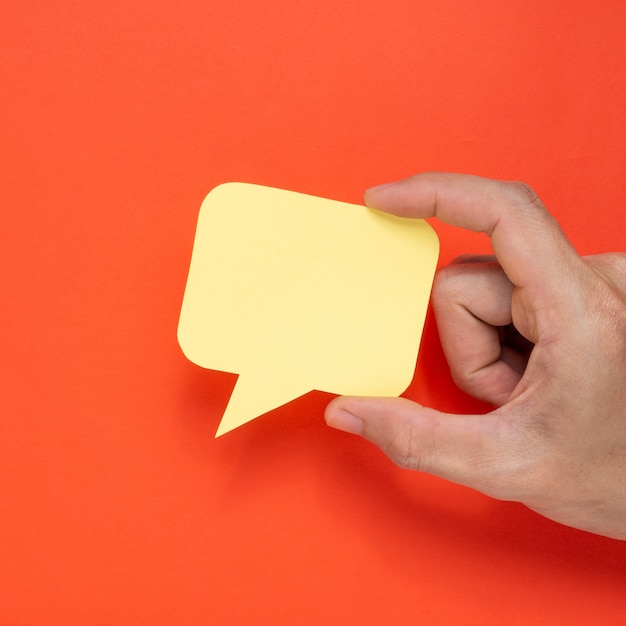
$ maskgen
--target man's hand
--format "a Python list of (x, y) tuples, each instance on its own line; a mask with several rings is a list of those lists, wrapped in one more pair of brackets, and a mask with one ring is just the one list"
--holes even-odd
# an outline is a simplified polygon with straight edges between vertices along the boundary
[(444, 222), (490, 235), (495, 257), (463, 257), (438, 273), (433, 292), (433, 303), (443, 347), (454, 379), (462, 389), (499, 407), (486, 415), (448, 415), (402, 398), (339, 397), (329, 404), (325, 417), (330, 426), (360, 435), (376, 444), (400, 466), (428, 472), (476, 489), (499, 499), (520, 501), (545, 516), (569, 526), (626, 540), (626, 254), (611, 254), (580, 258), (532, 190), (524, 185), (460, 175), (431, 173), (370, 190), (364, 198), (368, 206), (406, 217), (437, 217)]

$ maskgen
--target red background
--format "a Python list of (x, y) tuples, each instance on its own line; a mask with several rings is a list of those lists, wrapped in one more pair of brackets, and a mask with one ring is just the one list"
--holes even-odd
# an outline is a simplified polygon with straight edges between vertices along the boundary
[[(331, 396), (314, 392), (216, 441), (212, 438), (236, 378), (232, 375), (203, 370), (186, 361), (176, 343), (176, 328), (200, 201), (213, 186), (231, 180), (266, 184), (357, 203), (364, 188), (428, 168), (528, 181), (537, 191), (582, 253), (624, 249), (626, 141), (626, 4), (620, 0), (591, 1), (395, 0), (178, 2), (164, 0), (116, 2), (4, 2), (0, 39), (1, 310), (0, 449), (0, 624), (94, 624), (622, 624), (626, 615), (626, 544), (558, 526), (513, 503), (503, 503), (426, 475), (403, 472), (366, 442), (326, 428), (321, 414)], [(405, 395), (457, 413), (486, 409), (453, 388), (432, 322), (429, 318), (414, 383)], [(435, 223), (442, 242), (442, 264), (461, 252), (488, 250), (486, 239)]]

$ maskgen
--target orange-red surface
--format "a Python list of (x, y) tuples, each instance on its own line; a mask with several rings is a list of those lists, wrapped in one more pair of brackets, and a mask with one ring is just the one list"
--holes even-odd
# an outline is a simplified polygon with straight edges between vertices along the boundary
[[(176, 343), (176, 327), (200, 202), (213, 185), (231, 180), (259, 183), (354, 202), (365, 187), (430, 168), (525, 180), (535, 187), (582, 253), (624, 249), (626, 218), (626, 5), (623, 1), (518, 2), (430, 0), (304, 2), (300, 0), (68, 2), (4, 2), (0, 41), (1, 308), (0, 449), (0, 625), (193, 624), (623, 624), (626, 616), (626, 544), (558, 526), (516, 504), (499, 502), (429, 476), (402, 472), (368, 443), (326, 428), (321, 415), (330, 396), (314, 392), (220, 439), (212, 438), (236, 377), (201, 369), (186, 361)], [(486, 409), (457, 391), (449, 378), (432, 318), (427, 323), (417, 374), (406, 396), (453, 412)], [(488, 250), (485, 239), (434, 223), (442, 241), (442, 264), (461, 252)]]

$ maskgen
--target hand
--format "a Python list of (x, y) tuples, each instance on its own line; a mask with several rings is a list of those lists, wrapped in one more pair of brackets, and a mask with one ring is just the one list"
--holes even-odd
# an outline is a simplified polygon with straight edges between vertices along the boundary
[(390, 458), (402, 467), (428, 472), (481, 491), (498, 499), (519, 501), (543, 515), (564, 524), (614, 538), (626, 539), (626, 254), (611, 254), (580, 258), (532, 190), (523, 184), (494, 181), (470, 176), (431, 173), (367, 191), (365, 204), (400, 216), (426, 218), (435, 216), (447, 223), (490, 235), (495, 257), (463, 258), (439, 272), (433, 289), (433, 304), (443, 346), (454, 380), (463, 390), (498, 407), (490, 413), (476, 416), (446, 414), (402, 398), (339, 397), (329, 404), (325, 417), (330, 426), (363, 436), (380, 447)]

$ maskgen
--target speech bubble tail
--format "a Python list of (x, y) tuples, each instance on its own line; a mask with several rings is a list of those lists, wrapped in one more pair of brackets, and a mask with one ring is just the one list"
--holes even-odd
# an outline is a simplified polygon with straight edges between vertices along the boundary
[(240, 375), (233, 390), (231, 397), (215, 434), (216, 438), (302, 395), (310, 390), (297, 386), (292, 386), (285, 380), (275, 376), (267, 377), (252, 375)]

